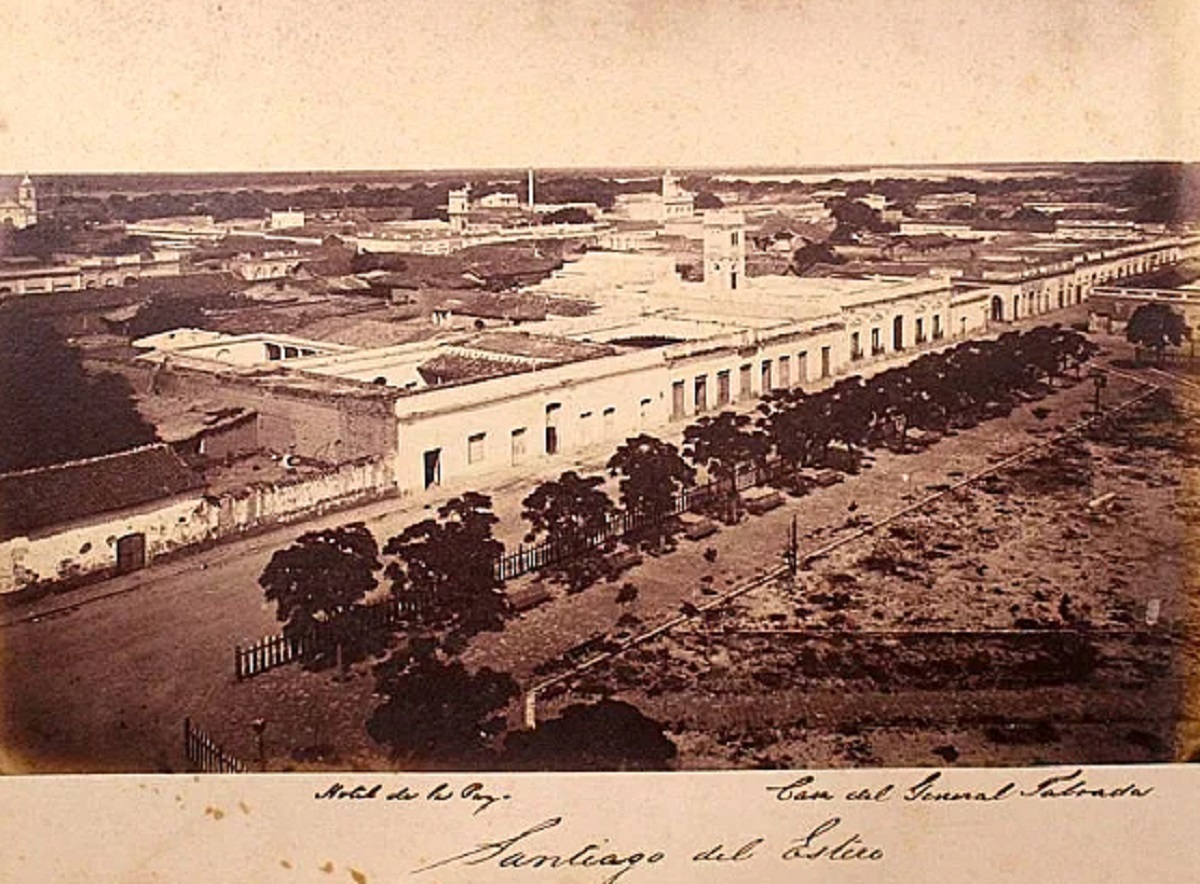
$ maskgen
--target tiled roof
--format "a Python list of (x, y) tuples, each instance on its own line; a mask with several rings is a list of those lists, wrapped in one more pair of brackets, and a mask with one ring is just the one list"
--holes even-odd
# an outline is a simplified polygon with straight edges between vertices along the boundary
[(204, 483), (168, 445), (158, 443), (107, 455), (40, 468), (0, 475), (0, 540), (25, 535), (38, 530), (108, 512), (119, 511), (200, 488)]
[(610, 346), (576, 341), (566, 338), (526, 334), (518, 332), (491, 332), (472, 339), (469, 345), (473, 348), (521, 357), (552, 360), (558, 362), (569, 362), (610, 355), (616, 351)]
[(448, 353), (439, 355), (420, 365), (417, 370), (428, 385), (440, 385), (469, 380), (475, 380), (525, 372), (531, 370), (530, 366), (518, 362), (487, 359)]

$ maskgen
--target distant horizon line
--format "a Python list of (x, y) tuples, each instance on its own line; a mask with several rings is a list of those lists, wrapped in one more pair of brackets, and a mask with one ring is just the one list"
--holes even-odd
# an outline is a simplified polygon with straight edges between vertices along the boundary
[(870, 168), (915, 170), (924, 169), (1013, 169), (1064, 166), (1139, 165), (1198, 165), (1200, 159), (1156, 158), (1110, 158), (1106, 159), (1072, 159), (898, 162), (883, 161), (797, 164), (761, 163), (719, 165), (712, 164), (548, 165), (471, 166), (364, 168), (316, 168), (312, 167), (172, 170), (160, 169), (120, 170), (39, 170), (20, 168), (0, 173), (6, 176), (28, 175), (32, 177), (127, 176), (162, 176), (167, 177), (243, 175), (376, 175), (398, 174), (413, 175), (427, 174), (446, 175), (466, 173), (524, 173), (530, 169), (551, 173), (646, 172), (670, 169), (683, 173), (794, 173), (865, 170)]

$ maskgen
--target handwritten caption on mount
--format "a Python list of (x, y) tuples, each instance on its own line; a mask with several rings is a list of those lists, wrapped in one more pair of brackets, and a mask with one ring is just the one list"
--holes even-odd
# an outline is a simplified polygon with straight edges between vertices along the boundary
[[(791, 838), (774, 840), (762, 835), (741, 841), (709, 840), (692, 850), (645, 845), (614, 846), (611, 839), (598, 832), (589, 839), (568, 839), (565, 815), (549, 815), (534, 824), (515, 827), (513, 834), (470, 845), (410, 871), (415, 876), (458, 866), (513, 872), (545, 872), (560, 869), (595, 869), (601, 884), (613, 884), (632, 872), (690, 863), (699, 865), (795, 862), (838, 865), (885, 862), (889, 849), (849, 819), (855, 808), (865, 805), (963, 804), (990, 805), (1026, 801), (1138, 801), (1153, 795), (1154, 787), (1116, 779), (1118, 772), (1085, 773), (1083, 768), (1062, 772), (1045, 771), (1016, 778), (999, 773), (993, 786), (964, 788), (955, 784), (953, 773), (942, 771), (923, 773), (908, 782), (888, 780), (849, 789), (826, 786), (817, 774), (800, 774), (764, 788), (764, 799), (774, 805), (824, 809), (805, 818)], [(335, 784), (313, 795), (316, 801), (334, 803), (378, 802), (397, 805), (430, 804), (463, 809), (472, 817), (502, 805), (519, 806), (512, 793), (472, 780), (460, 786), (445, 781), (431, 788), (387, 787), (383, 783)], [(533, 875), (551, 881), (554, 875)]]

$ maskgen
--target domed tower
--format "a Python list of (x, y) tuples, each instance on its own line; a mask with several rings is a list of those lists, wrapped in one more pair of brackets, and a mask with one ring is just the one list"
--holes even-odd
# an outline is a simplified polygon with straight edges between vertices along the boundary
[(705, 212), (703, 221), (704, 239), (704, 285), (711, 295), (727, 294), (737, 291), (745, 285), (745, 221), (742, 212), (721, 210)]

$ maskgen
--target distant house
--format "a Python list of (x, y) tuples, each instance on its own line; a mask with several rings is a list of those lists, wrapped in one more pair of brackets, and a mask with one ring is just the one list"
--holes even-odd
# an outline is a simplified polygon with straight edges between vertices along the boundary
[(515, 209), (520, 207), (519, 197), (516, 193), (494, 192), (479, 198), (476, 203), (479, 207), (486, 208), (502, 208)]

